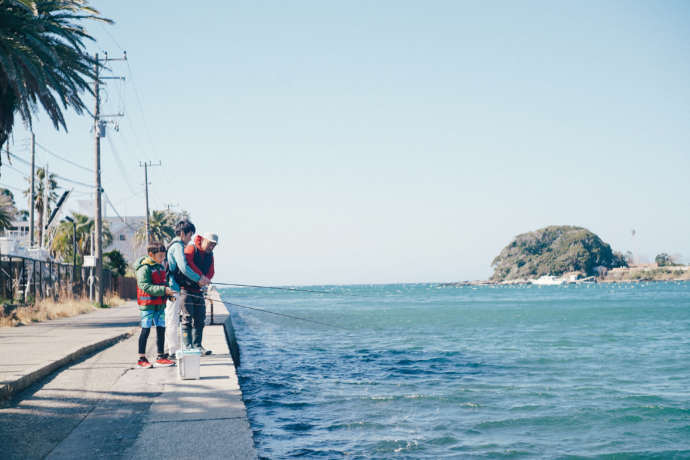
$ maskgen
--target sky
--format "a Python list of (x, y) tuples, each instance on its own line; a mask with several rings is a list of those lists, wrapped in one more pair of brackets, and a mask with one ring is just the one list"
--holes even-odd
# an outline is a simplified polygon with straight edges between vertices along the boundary
[[(213, 231), (221, 237), (216, 251), (217, 281), (291, 285), (452, 281), (489, 278), (492, 260), (516, 235), (550, 225), (577, 225), (590, 229), (620, 252), (632, 251), (640, 261), (651, 260), (662, 251), (690, 260), (690, 195), (688, 188), (690, 157), (690, 5), (687, 1), (479, 2), (352, 1), (348, 2), (293, 1), (215, 2), (146, 2), (93, 0), (92, 4), (115, 25), (87, 24), (88, 31), (98, 40), (88, 48), (117, 58), (126, 49), (128, 62), (111, 62), (109, 74), (126, 76), (126, 81), (109, 80), (104, 95), (104, 111), (126, 113), (102, 141), (104, 189), (121, 215), (144, 215), (142, 159), (163, 162), (149, 171), (151, 208), (187, 209), (200, 232)], [(41, 113), (33, 126), (41, 146), (91, 168), (95, 151), (90, 118), (69, 112), (68, 133), (56, 131)], [(91, 184), (94, 175), (38, 150), (38, 162), (48, 162), (51, 172)], [(11, 146), (19, 155), (28, 155), (28, 131), (19, 122)], [(25, 188), (21, 174), (3, 168), (1, 183)], [(75, 195), (88, 196), (88, 189), (75, 186)]]

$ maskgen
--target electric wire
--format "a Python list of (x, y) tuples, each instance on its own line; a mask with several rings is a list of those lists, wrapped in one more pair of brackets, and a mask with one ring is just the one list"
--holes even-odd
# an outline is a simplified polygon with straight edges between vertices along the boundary
[(127, 59), (126, 64), (128, 69), (129, 77), (132, 83), (132, 86), (144, 126), (144, 128), (151, 151), (155, 154), (156, 152), (155, 144), (152, 141), (150, 134), (150, 130), (146, 115), (144, 111), (140, 96), (135, 81), (131, 67)]
[(24, 172), (10, 164), (7, 164), (3, 165), (3, 166), (22, 175), (24, 179), (29, 179), (28, 173)]
[(10, 157), (25, 164), (29, 166), (31, 166), (31, 162), (28, 161), (18, 156), (13, 153), (8, 151), (9, 152), (7, 152)]
[(125, 220), (119, 213), (113, 204), (106, 192), (104, 190), (103, 195), (106, 201), (119, 219), (121, 220), (123, 224), (132, 230), (136, 232), (138, 230), (132, 226), (128, 223)]
[(107, 137), (110, 148), (119, 170), (128, 187), (133, 194), (135, 192), (134, 188), (127, 173), (124, 165), (111, 137)]
[(93, 173), (93, 169), (88, 168), (79, 164), (60, 155), (52, 151), (40, 144), (40, 143), (36, 142), (36, 145), (45, 152), (63, 161), (81, 169)]
[(49, 173), (51, 174), (57, 179), (59, 179), (73, 184), (78, 185), (92, 189), (94, 189), (97, 187), (94, 185), (88, 184), (70, 179), (54, 173)]
[[(90, 188), (90, 189), (94, 189), (95, 185), (88, 184), (70, 179), (52, 172), (50, 174), (54, 176), (55, 178), (59, 179), (78, 185)], [(9, 153), (10, 156), (15, 159), (26, 165), (31, 166), (31, 162), (28, 161), (12, 153)], [(35, 162), (35, 167), (44, 168), (45, 170), (45, 166)]]
[[(148, 139), (149, 147), (151, 151), (155, 151), (155, 147), (151, 140), (149, 132), (148, 124), (141, 100), (134, 78), (132, 70), (128, 58), (125, 62), (127, 66), (128, 74), (128, 80), (131, 81), (132, 85), (138, 105), (138, 107)], [(127, 119), (136, 140), (135, 145), (137, 150), (141, 153), (140, 145), (144, 144), (139, 140), (139, 137), (132, 121), (132, 117), (127, 116)], [(118, 41), (116, 40), (114, 36), (107, 28), (107, 27), (101, 24), (101, 27), (119, 50), (124, 53), (125, 51)], [(120, 91), (120, 100), (123, 101), (126, 99), (122, 96), (122, 91)], [(125, 112), (125, 107), (123, 106), (122, 112)]]
[(9, 188), (7, 189), (12, 189), (19, 192), (21, 192), (25, 191), (20, 188), (6, 184), (0, 183), (0, 187)]

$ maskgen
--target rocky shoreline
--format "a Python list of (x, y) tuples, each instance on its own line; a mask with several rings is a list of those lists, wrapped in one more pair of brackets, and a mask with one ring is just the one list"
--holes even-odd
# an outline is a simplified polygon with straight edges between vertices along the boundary
[(493, 285), (559, 285), (601, 283), (621, 283), (663, 281), (690, 281), (690, 266), (685, 265), (665, 266), (660, 267), (655, 264), (646, 264), (627, 267), (615, 268), (602, 273), (601, 276), (584, 276), (578, 272), (564, 274), (559, 276), (549, 275), (534, 279), (515, 279), (499, 281), (479, 280), (441, 283), (440, 286), (447, 287)]

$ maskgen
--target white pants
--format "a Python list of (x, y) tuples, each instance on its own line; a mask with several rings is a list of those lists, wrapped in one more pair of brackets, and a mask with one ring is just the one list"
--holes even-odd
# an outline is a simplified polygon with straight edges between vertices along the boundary
[(169, 300), (166, 302), (165, 315), (165, 324), (166, 328), (165, 335), (165, 351), (169, 354), (173, 356), (177, 350), (181, 349), (180, 334), (180, 311), (184, 301), (185, 294), (184, 291), (176, 294), (174, 301)]

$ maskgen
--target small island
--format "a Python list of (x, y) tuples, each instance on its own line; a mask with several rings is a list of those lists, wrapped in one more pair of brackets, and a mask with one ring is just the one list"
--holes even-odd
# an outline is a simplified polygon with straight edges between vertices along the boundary
[(624, 256), (613, 251), (610, 245), (601, 240), (601, 238), (585, 228), (573, 226), (550, 226), (538, 230), (518, 235), (500, 253), (493, 261), (494, 273), (490, 280), (494, 282), (538, 280), (543, 277), (560, 277), (567, 276), (573, 279), (598, 276), (613, 268), (628, 266)]
[(690, 280), (690, 266), (675, 264), (667, 254), (658, 255), (654, 264), (632, 264), (630, 258), (614, 250), (597, 235), (585, 228), (576, 226), (549, 226), (534, 231), (517, 235), (493, 260), (494, 273), (488, 281), (465, 282), (452, 284), (522, 284), (557, 285), (570, 283), (607, 282), (664, 281), (681, 281)]

